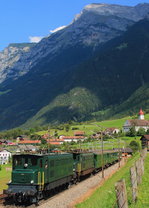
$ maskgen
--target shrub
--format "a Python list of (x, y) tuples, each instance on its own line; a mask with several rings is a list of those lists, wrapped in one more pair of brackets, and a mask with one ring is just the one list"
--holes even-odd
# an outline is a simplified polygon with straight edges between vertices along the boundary
[(138, 151), (140, 148), (140, 147), (139, 143), (135, 141), (131, 141), (129, 145), (129, 146), (133, 151), (134, 152)]
[(146, 132), (144, 128), (139, 128), (138, 133), (137, 131), (137, 136), (142, 136), (146, 134)]
[(126, 137), (127, 136), (133, 137), (136, 136), (137, 132), (136, 133), (135, 127), (131, 127), (129, 131), (129, 132), (126, 133)]

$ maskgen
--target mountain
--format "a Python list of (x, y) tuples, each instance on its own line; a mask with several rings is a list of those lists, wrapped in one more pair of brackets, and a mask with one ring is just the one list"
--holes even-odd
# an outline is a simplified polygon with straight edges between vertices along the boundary
[[(46, 37), (37, 44), (33, 45), (34, 44), (20, 44), (21, 48), (18, 44), (11, 45), (2, 52), (0, 54), (0, 84), (6, 80), (11, 80), (16, 79), (23, 75), (27, 73), (41, 61), (47, 57), (51, 60), (68, 48), (74, 47), (78, 45), (82, 47), (92, 48), (93, 52), (102, 44), (120, 35), (127, 30), (127, 27), (132, 25), (136, 22), (144, 18), (148, 14), (149, 10), (149, 4), (140, 4), (134, 7), (123, 6), (119, 5), (99, 4), (90, 4), (85, 7), (80, 14), (78, 14), (70, 24), (62, 29)], [(85, 56), (84, 59), (89, 58)]]
[[(59, 95), (54, 100), (44, 107), (24, 125), (28, 126), (34, 123), (37, 125), (52, 122), (58, 122), (67, 121), (70, 119), (79, 121), (89, 119), (103, 119), (113, 117), (118, 117), (135, 113), (141, 107), (145, 110), (149, 110), (148, 103), (149, 105), (149, 75), (148, 70), (149, 66), (149, 62), (148, 58), (149, 54), (149, 19), (144, 19), (132, 26), (121, 36), (105, 44), (102, 51), (97, 52), (96, 55), (76, 68), (67, 79), (67, 85), (70, 85), (70, 91)], [(100, 110), (102, 112), (91, 113)]]
[(13, 66), (8, 69), (15, 76), (7, 76), (1, 81), (0, 90), (0, 128), (5, 129), (12, 128), (24, 124), (25, 127), (52, 122), (56, 123), (61, 122), (66, 122), (70, 120), (75, 120), (79, 121), (92, 118), (92, 113), (104, 109), (111, 108), (126, 101), (132, 94), (144, 84), (148, 82), (148, 77), (146, 69), (148, 62), (145, 58), (148, 51), (148, 25), (148, 20), (138, 21), (145, 17), (149, 11), (149, 4), (142, 4), (135, 7), (129, 7), (116, 5), (98, 4), (92, 4), (85, 7), (81, 14), (76, 17), (71, 24), (59, 31), (43, 39), (37, 44), (29, 49), (29, 51), (22, 54), (18, 60), (13, 62)]

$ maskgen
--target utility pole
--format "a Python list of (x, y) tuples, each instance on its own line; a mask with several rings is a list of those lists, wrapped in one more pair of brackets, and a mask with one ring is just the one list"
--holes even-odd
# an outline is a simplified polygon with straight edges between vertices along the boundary
[(49, 152), (50, 140), (50, 127), (48, 125), (48, 154)]
[(103, 135), (101, 130), (101, 150), (102, 164), (102, 178), (104, 178), (104, 155), (103, 148), (104, 150), (103, 143)]
[(101, 154), (102, 168), (102, 178), (104, 178), (104, 152), (103, 139), (103, 130), (102, 132), (103, 127), (96, 124), (93, 124), (96, 126), (101, 128), (101, 133), (100, 137), (101, 141)]
[(119, 155), (119, 160), (118, 158), (119, 162), (119, 169), (120, 167), (120, 139), (118, 137), (118, 143)]

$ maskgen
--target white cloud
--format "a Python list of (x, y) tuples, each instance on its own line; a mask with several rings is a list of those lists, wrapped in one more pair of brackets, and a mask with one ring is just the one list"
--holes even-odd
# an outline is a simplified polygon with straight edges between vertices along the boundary
[(44, 37), (38, 36), (29, 36), (29, 41), (32, 43), (37, 43)]
[(65, 28), (67, 26), (61, 26), (53, 30), (50, 30), (50, 33), (54, 33)]

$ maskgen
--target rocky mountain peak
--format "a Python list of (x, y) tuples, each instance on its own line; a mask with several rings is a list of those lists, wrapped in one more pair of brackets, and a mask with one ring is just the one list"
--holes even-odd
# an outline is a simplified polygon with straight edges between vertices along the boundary
[(139, 4), (134, 7), (129, 6), (125, 6), (113, 4), (106, 4), (102, 3), (104, 4), (90, 4), (86, 6), (85, 7), (83, 11), (84, 12), (91, 12), (95, 13), (99, 15), (110, 16), (117, 16), (117, 17), (129, 19), (134, 21), (138, 21), (144, 17), (149, 11), (149, 4), (147, 3), (143, 4)]
[(74, 21), (66, 27), (43, 39), (37, 44), (32, 48), (28, 45), (11, 45), (0, 53), (0, 83), (10, 78), (15, 79), (29, 72), (40, 61), (50, 55), (50, 59), (60, 53), (65, 49), (69, 47), (74, 47), (81, 44), (84, 47), (92, 47), (93, 51), (102, 44), (120, 35), (127, 30), (128, 26), (132, 25), (136, 22), (146, 17), (149, 12), (149, 4), (140, 4), (134, 7), (117, 5), (103, 4), (90, 4), (85, 6), (81, 13), (75, 17)]

